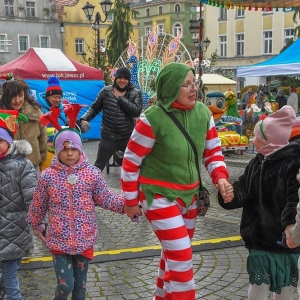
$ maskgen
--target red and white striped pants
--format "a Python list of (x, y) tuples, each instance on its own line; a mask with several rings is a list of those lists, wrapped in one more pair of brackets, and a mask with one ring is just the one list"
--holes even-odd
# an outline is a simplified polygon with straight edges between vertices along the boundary
[(172, 202), (160, 195), (156, 195), (150, 207), (147, 204), (144, 193), (141, 191), (139, 195), (143, 210), (162, 246), (162, 250), (155, 292), (153, 300), (195, 300), (195, 287), (193, 270), (191, 241), (195, 230), (195, 225), (197, 213), (195, 200), (188, 209), (182, 200), (178, 199)]

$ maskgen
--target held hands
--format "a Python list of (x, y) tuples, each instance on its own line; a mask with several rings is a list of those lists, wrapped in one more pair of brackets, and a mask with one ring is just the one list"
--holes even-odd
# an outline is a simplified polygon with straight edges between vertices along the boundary
[(46, 239), (44, 238), (43, 233), (45, 231), (46, 227), (44, 224), (40, 224), (42, 225), (38, 225), (35, 230), (34, 228), (33, 230), (33, 234), (37, 237), (43, 242), (46, 243)]
[(112, 92), (112, 93), (115, 97), (116, 98), (118, 99), (120, 96), (124, 96), (126, 92), (127, 91), (121, 92), (118, 90), (114, 88)]
[(234, 197), (233, 186), (224, 178), (220, 178), (215, 186), (216, 186), (216, 188), (220, 190), (220, 192), (224, 200), (224, 203), (228, 203), (231, 202)]
[(142, 216), (142, 211), (139, 205), (129, 206), (125, 205), (124, 210), (125, 213), (133, 222), (135, 218), (137, 216)]
[(290, 248), (296, 248), (300, 246), (300, 245), (293, 242), (289, 233), (289, 229), (293, 227), (295, 225), (291, 224), (293, 225), (288, 225), (285, 230), (286, 238), (286, 245)]
[(87, 132), (90, 128), (90, 127), (89, 123), (85, 120), (81, 120), (80, 125), (81, 132), (83, 133)]

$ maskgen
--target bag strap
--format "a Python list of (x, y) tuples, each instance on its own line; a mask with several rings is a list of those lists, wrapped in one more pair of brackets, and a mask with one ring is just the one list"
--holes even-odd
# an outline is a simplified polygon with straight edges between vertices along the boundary
[(175, 124), (185, 137), (191, 146), (195, 156), (195, 161), (199, 177), (200, 181), (200, 190), (202, 190), (202, 184), (200, 172), (199, 166), (198, 153), (194, 144), (186, 130), (184, 128), (179, 121), (171, 112), (167, 112), (163, 106), (158, 102), (157, 101), (156, 105), (163, 109), (164, 112), (172, 119)]

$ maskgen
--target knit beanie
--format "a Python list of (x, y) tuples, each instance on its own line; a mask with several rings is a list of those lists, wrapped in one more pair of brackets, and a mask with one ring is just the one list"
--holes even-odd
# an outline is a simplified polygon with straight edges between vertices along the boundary
[(11, 145), (13, 138), (16, 133), (18, 128), (17, 123), (17, 121), (21, 121), (25, 122), (29, 121), (25, 115), (19, 113), (19, 111), (15, 110), (0, 110), (0, 138), (4, 140), (10, 145)]
[(285, 105), (279, 110), (269, 115), (263, 120), (261, 120), (255, 125), (254, 132), (255, 137), (265, 145), (257, 151), (265, 156), (267, 156), (284, 147), (289, 144), (289, 139), (291, 132), (293, 124), (294, 125), (296, 117), (294, 110), (291, 106)]
[(48, 85), (46, 91), (46, 99), (48, 96), (55, 95), (61, 95), (62, 97), (63, 92), (61, 87), (60, 84), (60, 80), (55, 76), (51, 76), (48, 80)]
[(79, 150), (81, 155), (83, 153), (82, 142), (80, 133), (75, 129), (73, 128), (65, 128), (59, 131), (58, 131), (54, 138), (55, 154), (58, 158), (59, 157), (59, 153), (63, 150), (67, 149), (72, 148)]
[(296, 94), (297, 90), (295, 87), (294, 87), (291, 87), (290, 92), (295, 92)]
[(120, 77), (127, 79), (130, 83), (131, 78), (131, 74), (128, 68), (124, 67), (119, 68), (116, 72), (115, 77), (115, 79), (120, 78), (122, 78)]
[(171, 62), (164, 67), (157, 76), (155, 84), (157, 93), (157, 99), (165, 108), (169, 108), (173, 102), (177, 99), (182, 85), (189, 71), (191, 71), (195, 74), (195, 69), (187, 65), (181, 63)]

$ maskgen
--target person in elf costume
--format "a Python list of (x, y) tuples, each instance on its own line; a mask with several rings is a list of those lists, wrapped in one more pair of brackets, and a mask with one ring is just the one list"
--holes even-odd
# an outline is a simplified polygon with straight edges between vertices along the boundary
[[(50, 122), (58, 130), (54, 137), (55, 155), (49, 167), (40, 173), (38, 184), (35, 190), (32, 204), (29, 209), (27, 220), (34, 230), (34, 234), (44, 242), (52, 254), (57, 281), (57, 285), (54, 300), (66, 300), (72, 292), (72, 299), (85, 300), (87, 275), (89, 261), (93, 259), (93, 247), (96, 242), (97, 232), (95, 205), (122, 214), (124, 213), (124, 198), (119, 194), (110, 192), (99, 169), (89, 164), (88, 160), (83, 151), (81, 133), (75, 129), (77, 116), (81, 108), (79, 104), (70, 104), (65, 112), (69, 120), (69, 127), (63, 129), (57, 121), (61, 110), (53, 106), (50, 111), (40, 118), (40, 122), (46, 127)], [(41, 223), (48, 212), (49, 220), (45, 239), (42, 235), (46, 227)]]
[(121, 184), (125, 201), (125, 211), (130, 219), (142, 214), (139, 204), (141, 205), (146, 217), (150, 223), (162, 246), (162, 251), (154, 299), (159, 300), (165, 299), (180, 300), (185, 299), (194, 300), (196, 296), (193, 271), (191, 239), (194, 233), (197, 214), (197, 206), (196, 201), (200, 186), (200, 180), (192, 148), (183, 134), (162, 108), (174, 115), (186, 130), (196, 147), (198, 154), (198, 160), (203, 162), (211, 177), (213, 182), (229, 202), (233, 194), (232, 187), (227, 180), (229, 176), (221, 149), (221, 144), (219, 140), (212, 115), (208, 108), (201, 102), (197, 101), (197, 86), (195, 82), (195, 70), (184, 64), (172, 62), (166, 65), (160, 72), (156, 79), (157, 103), (161, 105), (152, 105), (141, 114), (130, 139), (123, 158), (121, 177)]

